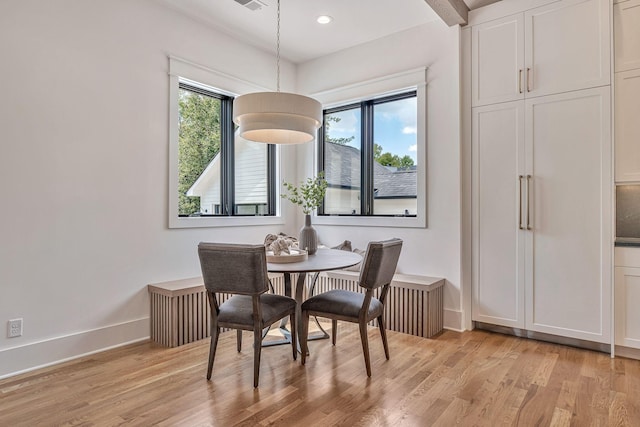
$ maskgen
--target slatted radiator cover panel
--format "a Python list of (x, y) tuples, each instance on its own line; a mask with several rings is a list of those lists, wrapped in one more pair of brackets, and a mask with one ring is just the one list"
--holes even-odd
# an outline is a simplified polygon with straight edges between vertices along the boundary
[[(388, 291), (384, 317), (386, 328), (390, 330), (427, 338), (440, 333), (443, 329), (443, 286), (420, 289), (420, 286), (405, 286), (392, 284)], [(359, 286), (356, 277), (349, 279), (330, 277), (322, 273), (318, 278), (314, 293), (318, 294), (333, 289), (343, 289), (356, 292), (364, 292), (363, 288)], [(375, 294), (378, 298), (381, 289), (377, 289)], [(377, 326), (377, 322), (373, 321), (371, 326)]]
[[(155, 293), (150, 293), (151, 303), (151, 340), (168, 347), (174, 347), (209, 337), (210, 333), (210, 309), (206, 292), (203, 286), (200, 290), (181, 295), (171, 296)], [(284, 293), (284, 281), (282, 276), (275, 277), (271, 276), (271, 281), (275, 292), (280, 294)], [(220, 305), (229, 298), (231, 294), (218, 294), (218, 301)], [(228, 331), (224, 327), (221, 332)]]

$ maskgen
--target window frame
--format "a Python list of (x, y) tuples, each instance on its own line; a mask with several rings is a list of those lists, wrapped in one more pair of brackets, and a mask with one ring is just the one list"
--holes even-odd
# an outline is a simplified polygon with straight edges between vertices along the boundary
[[(168, 228), (227, 227), (231, 226), (262, 225), (280, 225), (284, 223), (280, 210), (278, 188), (281, 153), (279, 147), (270, 145), (267, 151), (268, 160), (267, 174), (269, 182), (268, 205), (270, 216), (262, 215), (235, 215), (234, 195), (234, 137), (232, 117), (232, 98), (245, 93), (268, 90), (259, 86), (176, 57), (169, 57), (169, 169)], [(226, 129), (221, 128), (221, 134), (227, 134), (226, 138), (222, 136), (221, 147), (221, 175), (221, 186), (221, 205), (226, 205), (223, 210), (228, 212), (230, 206), (234, 207), (229, 215), (178, 216), (178, 193), (179, 131), (179, 94), (181, 83), (231, 99), (227, 107), (221, 106), (221, 116), (228, 117)]]
[[(323, 104), (323, 111), (336, 111), (342, 108), (347, 109), (361, 106), (361, 102), (389, 99), (412, 91), (416, 91), (417, 111), (417, 164), (419, 165), (417, 173), (417, 214), (413, 216), (359, 215), (315, 214), (314, 224), (323, 225), (350, 226), (397, 227), (406, 228), (427, 228), (427, 137), (426, 133), (427, 89), (427, 68), (423, 67), (351, 85), (311, 94)], [(322, 131), (315, 148), (316, 160), (307, 168), (315, 174), (322, 170), (322, 156), (320, 152), (324, 143), (324, 137)], [(373, 160), (373, 145), (368, 156)], [(362, 157), (367, 155), (363, 149)]]
[[(361, 138), (360, 177), (360, 214), (324, 214), (324, 200), (318, 211), (318, 216), (338, 216), (351, 217), (355, 216), (368, 217), (404, 217), (413, 218), (418, 215), (374, 214), (374, 207), (374, 149), (374, 142), (373, 138), (374, 126), (374, 116), (375, 106), (396, 101), (413, 98), (417, 98), (417, 90), (410, 90), (405, 92), (376, 98), (368, 99), (359, 102), (331, 108), (323, 109), (323, 118), (329, 114), (360, 108)], [(320, 129), (317, 147), (318, 171), (325, 170), (324, 154), (325, 132), (326, 121), (323, 120), (324, 124)]]

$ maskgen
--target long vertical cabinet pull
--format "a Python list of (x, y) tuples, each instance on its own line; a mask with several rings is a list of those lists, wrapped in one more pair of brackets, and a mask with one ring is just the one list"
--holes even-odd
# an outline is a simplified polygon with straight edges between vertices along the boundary
[(520, 94), (524, 93), (523, 92), (522, 87), (522, 78), (523, 70), (521, 69), (519, 69), (518, 80), (518, 89)]
[(519, 229), (524, 231), (525, 227), (523, 226), (522, 215), (522, 183), (524, 176), (519, 174), (518, 178), (518, 182), (519, 186), (518, 185), (519, 202), (518, 211), (519, 225)]
[(527, 188), (526, 194), (526, 200), (527, 204), (526, 213), (526, 229), (528, 230), (532, 230), (530, 219), (531, 218), (530, 209), (531, 205), (530, 200), (531, 190), (530, 185), (532, 177), (531, 175), (526, 175), (526, 190)]
[(531, 92), (530, 83), (530, 79), (531, 69), (528, 67), (526, 70), (526, 86), (527, 92)]

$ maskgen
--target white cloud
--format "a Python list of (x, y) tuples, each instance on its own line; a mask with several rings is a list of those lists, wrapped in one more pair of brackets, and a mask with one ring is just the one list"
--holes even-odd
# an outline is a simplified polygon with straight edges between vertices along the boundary
[(406, 126), (402, 129), (402, 133), (405, 134), (417, 134), (417, 128), (414, 126)]
[(340, 118), (339, 122), (331, 121), (330, 126), (331, 132), (333, 137), (338, 137), (343, 136), (346, 134), (351, 135), (355, 133), (357, 127), (359, 127), (359, 118), (356, 113), (356, 111), (359, 115), (359, 110), (350, 110), (334, 114), (332, 115)]
[(404, 100), (381, 104), (376, 106), (376, 114), (380, 114), (385, 118), (389, 120), (399, 120), (403, 127), (403, 133), (408, 134), (417, 134), (417, 119), (416, 114), (417, 102), (417, 98), (413, 98), (408, 98)]
[(417, 144), (412, 144), (414, 145), (410, 145), (408, 151), (411, 152), (417, 152)]

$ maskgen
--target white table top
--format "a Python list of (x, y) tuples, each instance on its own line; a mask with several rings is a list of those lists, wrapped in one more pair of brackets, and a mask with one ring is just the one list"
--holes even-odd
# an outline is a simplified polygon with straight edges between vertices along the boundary
[(309, 255), (307, 259), (302, 261), (290, 263), (267, 263), (267, 268), (269, 272), (284, 273), (293, 273), (316, 272), (342, 269), (348, 267), (355, 265), (362, 261), (362, 256), (356, 253), (352, 252), (334, 249), (318, 249), (314, 255)]

